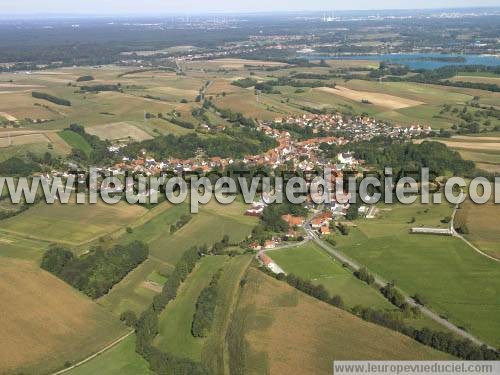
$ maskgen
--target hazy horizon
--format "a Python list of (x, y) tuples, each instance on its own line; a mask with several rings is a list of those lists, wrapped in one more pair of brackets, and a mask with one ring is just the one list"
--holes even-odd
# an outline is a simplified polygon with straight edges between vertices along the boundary
[(189, 13), (193, 14), (212, 13), (249, 13), (313, 11), (330, 10), (334, 11), (391, 10), (410, 10), (468, 8), (499, 7), (498, 0), (484, 0), (472, 5), (468, 1), (458, 0), (439, 0), (435, 1), (424, 0), (402, 5), (399, 0), (385, 0), (376, 4), (368, 0), (354, 0), (348, 3), (319, 0), (309, 0), (306, 5), (303, 1), (295, 0), (276, 0), (271, 3), (265, 0), (241, 1), (237, 3), (224, 0), (214, 0), (209, 3), (196, 0), (186, 0), (181, 3), (158, 0), (145, 0), (139, 3), (133, 0), (93, 0), (74, 2), (68, 2), (64, 0), (53, 0), (48, 3), (40, 4), (39, 0), (19, 0), (14, 3), (3, 4), (0, 16), (7, 15), (35, 15), (39, 14), (84, 15), (115, 15), (126, 14), (151, 15)]

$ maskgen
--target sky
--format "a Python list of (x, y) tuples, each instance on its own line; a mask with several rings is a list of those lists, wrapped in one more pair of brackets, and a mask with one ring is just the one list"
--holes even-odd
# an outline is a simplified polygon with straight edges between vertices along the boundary
[(391, 9), (444, 8), (462, 7), (499, 6), (499, 0), (417, 0), (413, 1), (391, 0), (352, 0), (348, 1), (342, 0), (247, 0), (0, 0), (0, 15), (15, 14), (57, 13), (74, 14), (157, 14), (220, 12), (244, 12), (318, 10), (346, 10)]

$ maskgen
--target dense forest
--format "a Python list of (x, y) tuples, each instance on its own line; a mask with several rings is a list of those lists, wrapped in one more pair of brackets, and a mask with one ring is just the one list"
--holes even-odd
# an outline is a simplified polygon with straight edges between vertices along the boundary
[(106, 294), (111, 288), (148, 257), (149, 251), (147, 245), (137, 240), (126, 245), (116, 245), (110, 250), (106, 251), (100, 248), (96, 248), (92, 250), (87, 254), (80, 257), (75, 257), (73, 253), (63, 247), (55, 245), (50, 247), (45, 253), (41, 262), (41, 267), (59, 277), (74, 287), (92, 298), (98, 298)]
[[(414, 173), (420, 171), (422, 167), (426, 167), (430, 169), (432, 175), (440, 176), (449, 173), (461, 176), (470, 176), (474, 173), (475, 167), (474, 162), (462, 159), (459, 153), (438, 142), (426, 141), (419, 144), (409, 143), (396, 141), (382, 137), (376, 137), (369, 141), (365, 141), (356, 143), (351, 143), (348, 148), (355, 153), (356, 158), (363, 160), (369, 165), (376, 166), (380, 171), (388, 166), (392, 167), (395, 174), (402, 173)], [(327, 153), (334, 156), (341, 149), (334, 145), (327, 149)]]
[(242, 158), (247, 155), (254, 155), (262, 153), (275, 146), (275, 141), (257, 130), (246, 128), (237, 128), (233, 129), (226, 129), (223, 133), (203, 138), (195, 134), (188, 134), (180, 136), (175, 136), (170, 134), (145, 141), (131, 144), (123, 149), (124, 154), (130, 156), (134, 156), (138, 155), (141, 149), (145, 149), (159, 159), (170, 157), (174, 157), (186, 159), (194, 157), (198, 150), (202, 150), (210, 157), (218, 156), (224, 158)]
[(29, 176), (36, 172), (42, 171), (40, 165), (30, 160), (26, 161), (17, 157), (13, 157), (1, 162), (0, 163), (0, 176), (4, 177), (25, 176)]

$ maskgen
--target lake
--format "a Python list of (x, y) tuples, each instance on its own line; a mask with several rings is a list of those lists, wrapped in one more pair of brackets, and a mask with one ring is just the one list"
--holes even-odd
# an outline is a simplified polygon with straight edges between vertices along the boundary
[[(484, 55), (472, 55), (428, 53), (407, 53), (395, 54), (365, 55), (330, 56), (312, 53), (303, 56), (309, 60), (330, 59), (347, 60), (367, 60), (384, 61), (390, 63), (394, 63), (406, 65), (412, 70), (421, 69), (434, 69), (446, 66), (455, 65), (475, 65), (496, 66), (500, 66), (500, 56)], [(466, 61), (455, 62), (451, 61), (437, 61), (431, 59), (439, 59), (441, 58), (462, 58)]]

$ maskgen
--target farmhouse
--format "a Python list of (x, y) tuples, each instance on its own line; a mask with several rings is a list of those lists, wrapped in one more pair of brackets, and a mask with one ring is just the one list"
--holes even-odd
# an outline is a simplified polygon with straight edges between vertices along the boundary
[(419, 228), (412, 228), (411, 231), (412, 234), (433, 234), (440, 235), (451, 236), (454, 234), (452, 229), (448, 228), (447, 229), (435, 228), (427, 228), (421, 227)]
[(252, 202), (252, 207), (246, 210), (245, 213), (246, 216), (257, 216), (255, 217), (261, 216), (266, 205), (263, 203), (254, 202), (253, 204)]
[(260, 251), (257, 256), (260, 263), (276, 274), (280, 274), (281, 273), (285, 274), (284, 270), (278, 265), (269, 257), (266, 255), (264, 251)]
[(284, 215), (281, 217), (289, 226), (293, 227), (296, 226), (300, 226), (304, 224), (305, 218), (297, 216), (292, 216), (294, 215), (286, 214), (288, 215)]
[(330, 233), (330, 229), (328, 225), (322, 225), (320, 229), (320, 233), (323, 235), (329, 235)]

